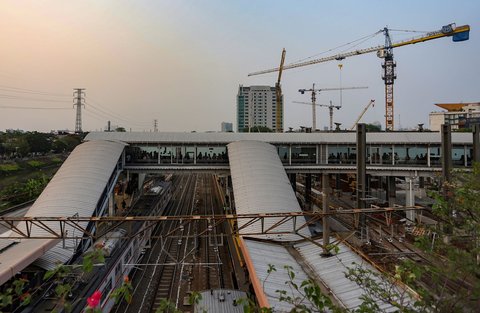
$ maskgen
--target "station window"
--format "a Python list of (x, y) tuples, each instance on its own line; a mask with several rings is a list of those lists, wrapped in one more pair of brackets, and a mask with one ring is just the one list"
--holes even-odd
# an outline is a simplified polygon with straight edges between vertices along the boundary
[(102, 306), (107, 299), (108, 301), (108, 298), (109, 294), (112, 289), (112, 280), (109, 276), (108, 281), (103, 290), (101, 300)]
[(466, 161), (465, 148), (464, 146), (453, 146), (452, 153), (452, 157), (453, 165), (458, 167), (462, 167), (465, 166)]
[(430, 165), (432, 166), (436, 166), (441, 165), (441, 150), (440, 146), (431, 146), (430, 149), (430, 156), (429, 154), (430, 161)]
[(115, 277), (117, 277), (121, 276), (122, 270), (122, 265), (121, 261), (116, 265), (115, 270)]
[(327, 150), (328, 148), (328, 163), (331, 164), (355, 164), (356, 162), (356, 147), (354, 146), (342, 145), (328, 145)]
[(292, 146), (291, 153), (291, 162), (293, 163), (297, 163), (306, 164), (304, 163), (315, 164), (316, 162), (316, 147), (314, 146)]
[(131, 247), (130, 247), (127, 252), (124, 258), (124, 262), (126, 265), (129, 261), (132, 255), (132, 251)]

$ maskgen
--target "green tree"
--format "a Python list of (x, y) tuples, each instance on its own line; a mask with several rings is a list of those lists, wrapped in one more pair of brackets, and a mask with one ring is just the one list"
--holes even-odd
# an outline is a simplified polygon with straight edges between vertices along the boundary
[(267, 127), (263, 126), (254, 126), (249, 129), (248, 127), (243, 129), (242, 131), (245, 132), (255, 132), (260, 133), (273, 132), (273, 130)]
[(68, 135), (59, 138), (53, 142), (53, 148), (55, 152), (59, 153), (72, 151), (77, 146), (81, 143), (82, 139), (77, 135)]
[(36, 132), (31, 132), (26, 134), (25, 139), (28, 143), (30, 152), (41, 153), (46, 153), (50, 151), (52, 147), (51, 139), (51, 135), (49, 134), (42, 133)]

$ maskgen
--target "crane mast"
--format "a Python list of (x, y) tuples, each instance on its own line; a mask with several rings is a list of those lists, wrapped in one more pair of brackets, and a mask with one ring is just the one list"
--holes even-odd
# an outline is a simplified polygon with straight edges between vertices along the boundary
[(407, 40), (392, 43), (388, 29), (389, 28), (385, 28), (376, 33), (384, 32), (385, 38), (385, 44), (373, 47), (351, 51), (308, 61), (285, 65), (281, 64), (281, 68), (275, 68), (251, 73), (247, 76), (251, 76), (286, 70), (321, 63), (334, 60), (342, 60), (348, 57), (374, 52), (377, 52), (377, 56), (384, 58), (383, 71), (382, 78), (385, 82), (385, 104), (386, 110), (385, 114), (386, 124), (386, 130), (394, 130), (394, 112), (393, 89), (393, 83), (396, 78), (395, 69), (396, 65), (393, 59), (393, 48), (414, 44), (444, 37), (452, 37), (454, 42), (464, 41), (469, 39), (470, 25), (455, 26), (455, 22), (442, 27), (440, 30), (429, 32), (424, 35)]
[(394, 108), (393, 87), (394, 81), (396, 77), (395, 69), (396, 65), (393, 58), (393, 49), (391, 40), (388, 28), (386, 26), (383, 30), (385, 37), (385, 47), (382, 53), (378, 53), (379, 57), (384, 57), (384, 64), (382, 65), (383, 71), (382, 79), (384, 80), (385, 84), (385, 127), (386, 131), (394, 131)]
[(284, 61), (285, 61), (286, 50), (284, 48), (282, 51), (281, 60), (278, 73), (278, 77), (277, 82), (275, 86), (276, 98), (276, 132), (283, 132), (282, 122), (283, 118), (282, 101), (282, 94), (281, 87), (280, 83), (283, 70)]

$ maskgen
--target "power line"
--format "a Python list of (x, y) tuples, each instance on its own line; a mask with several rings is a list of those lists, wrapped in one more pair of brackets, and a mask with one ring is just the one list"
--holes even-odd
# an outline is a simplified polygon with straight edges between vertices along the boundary
[(134, 124), (141, 127), (147, 126), (150, 127), (150, 123), (141, 123), (137, 124), (137, 122), (130, 119), (127, 119), (120, 116), (111, 112), (106, 111), (92, 104), (93, 103), (89, 100), (90, 101), (86, 103), (100, 114), (104, 116), (108, 119), (114, 119), (130, 124)]
[(0, 99), (17, 100), (26, 101), (24, 100), (31, 101), (50, 102), (66, 103), (69, 101), (54, 99), (47, 99), (35, 98), (23, 97), (11, 95), (0, 94)]
[(0, 85), (0, 89), (7, 89), (11, 92), (26, 93), (35, 93), (41, 95), (47, 95), (57, 97), (70, 97), (72, 96), (68, 94), (64, 94), (54, 93), (44, 91), (29, 89), (22, 88), (9, 86), (5, 85)]
[(0, 106), (0, 109), (25, 109), (42, 110), (71, 110), (71, 108), (66, 108), (48, 107), (23, 107), (25, 106), (20, 107), (16, 106)]
[[(124, 117), (124, 116), (114, 113), (114, 110), (111, 109), (100, 104), (98, 100), (95, 99), (90, 96), (89, 96), (85, 98), (87, 98), (89, 102), (89, 105), (93, 105), (93, 104), (104, 110), (108, 111), (108, 114), (115, 116), (119, 119), (123, 120), (127, 122), (131, 122), (133, 121), (129, 119)], [(147, 125), (147, 122), (145, 122), (145, 125)], [(150, 122), (148, 122), (148, 125), (150, 125)]]
[[(141, 129), (148, 128), (151, 126), (149, 125), (137, 124), (133, 122), (127, 121), (120, 121), (120, 119), (118, 119), (103, 111), (91, 105), (91, 103), (87, 103), (87, 110), (86, 108), (84, 112), (86, 112), (89, 116), (93, 117), (98, 120), (106, 121), (111, 120), (118, 124), (126, 123), (127, 125), (125, 126), (130, 126)], [(90, 108), (94, 110), (88, 110)]]

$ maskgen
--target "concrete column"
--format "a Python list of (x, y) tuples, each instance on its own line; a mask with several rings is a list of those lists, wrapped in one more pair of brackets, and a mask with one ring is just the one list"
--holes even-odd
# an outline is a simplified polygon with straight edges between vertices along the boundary
[(306, 174), (305, 177), (305, 199), (307, 204), (311, 204), (311, 199), (312, 175), (310, 174)]
[(453, 166), (452, 157), (452, 151), (451, 126), (446, 124), (441, 124), (441, 147), (442, 169), (442, 174), (444, 181), (451, 181), (451, 171)]
[(388, 176), (387, 179), (387, 183), (386, 200), (388, 201), (388, 205), (389, 207), (393, 207), (395, 203), (396, 197), (396, 191), (395, 176)]
[[(321, 174), (322, 180), (321, 185), (322, 183), (322, 212), (325, 214), (329, 212), (328, 201), (328, 195), (329, 175), (327, 174)], [(325, 248), (329, 245), (330, 234), (329, 223), (329, 218), (327, 217), (323, 217), (322, 222), (322, 228), (323, 242)], [(324, 249), (324, 253), (327, 253), (326, 249)]]
[(336, 175), (335, 173), (335, 188), (337, 192), (340, 188), (340, 179), (341, 175), (337, 173)]
[(145, 180), (146, 174), (144, 173), (139, 173), (138, 176), (138, 190), (142, 192), (143, 185)]
[(480, 124), (474, 124), (473, 127), (473, 150), (472, 161), (475, 162), (480, 163)]
[[(357, 133), (356, 137), (357, 141), (356, 148), (357, 154), (356, 158), (357, 170), (357, 175), (356, 179), (357, 185), (357, 208), (361, 209), (365, 209), (365, 201), (364, 201), (366, 194), (365, 188), (366, 182), (366, 125), (362, 123), (357, 124)], [(366, 226), (366, 218), (364, 214), (360, 214), (360, 223), (361, 233), (364, 234)]]
[[(406, 191), (406, 195), (405, 202), (407, 207), (415, 205), (415, 201), (414, 184), (415, 177), (406, 177), (406, 181), (408, 185), (408, 190)], [(409, 221), (414, 222), (415, 222), (416, 215), (415, 211), (406, 211), (406, 217)]]
[(419, 188), (425, 188), (425, 179), (422, 175), (422, 177), (419, 177)]
[(291, 173), (290, 175), (289, 173), (289, 178), (294, 192), (296, 192), (296, 175), (295, 173)]
[(112, 191), (109, 196), (108, 207), (109, 216), (114, 216), (115, 214), (115, 209), (114, 211), (115, 205), (114, 192)]

